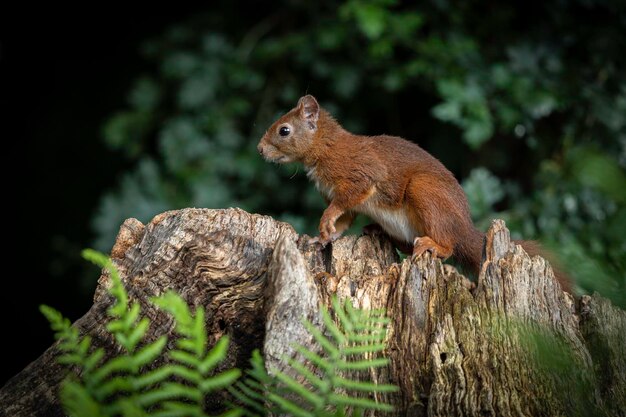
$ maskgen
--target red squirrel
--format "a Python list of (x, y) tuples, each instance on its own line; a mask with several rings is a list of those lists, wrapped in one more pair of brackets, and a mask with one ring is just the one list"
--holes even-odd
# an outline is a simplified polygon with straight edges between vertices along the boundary
[[(414, 143), (399, 137), (385, 135), (373, 136), (356, 135), (346, 131), (310, 94), (299, 99), (297, 106), (281, 117), (270, 127), (259, 142), (257, 149), (267, 161), (279, 163), (301, 162), (310, 178), (329, 204), (320, 219), (318, 241), (324, 245), (338, 238), (352, 223), (356, 214), (361, 213), (371, 218), (390, 236), (399, 249), (416, 257), (427, 251), (443, 259), (452, 256), (464, 267), (477, 275), (481, 265), (484, 234), (475, 228), (471, 219), (468, 201), (464, 191), (454, 176), (441, 162)], [(539, 246), (533, 241), (518, 241), (531, 256), (539, 253)], [(570, 282), (564, 275), (554, 270), (563, 290), (571, 292)]]

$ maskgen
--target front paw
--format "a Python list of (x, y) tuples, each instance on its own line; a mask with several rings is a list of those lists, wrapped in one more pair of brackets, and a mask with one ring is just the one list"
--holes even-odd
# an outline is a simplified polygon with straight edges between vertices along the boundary
[(314, 237), (309, 237), (307, 243), (309, 245), (314, 245), (318, 244), (322, 246), (323, 248), (325, 245), (325, 243), (323, 243), (319, 235)]
[(320, 233), (319, 237), (319, 241), (325, 245), (333, 241), (338, 238), (342, 234), (337, 232), (334, 226), (331, 222), (321, 222), (319, 229)]

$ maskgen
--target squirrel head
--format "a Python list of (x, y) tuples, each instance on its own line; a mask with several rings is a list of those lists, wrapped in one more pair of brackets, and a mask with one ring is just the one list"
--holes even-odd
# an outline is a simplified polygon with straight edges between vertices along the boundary
[(309, 152), (313, 143), (314, 137), (318, 129), (318, 122), (320, 114), (320, 107), (316, 99), (311, 95), (306, 95), (299, 99), (297, 106), (281, 117), (269, 128), (260, 141), (257, 147), (258, 151), (267, 161), (279, 163), (302, 162)]

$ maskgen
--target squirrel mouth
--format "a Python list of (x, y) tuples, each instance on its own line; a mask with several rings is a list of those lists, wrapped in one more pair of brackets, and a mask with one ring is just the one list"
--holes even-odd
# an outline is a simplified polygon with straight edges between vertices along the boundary
[(287, 157), (288, 156), (282, 155), (274, 159), (273, 162), (278, 163), (287, 163), (289, 162), (289, 158)]

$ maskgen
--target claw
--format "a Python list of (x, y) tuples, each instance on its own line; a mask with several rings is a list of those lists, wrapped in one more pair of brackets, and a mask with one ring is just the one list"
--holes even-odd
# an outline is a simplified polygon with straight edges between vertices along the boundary
[(416, 237), (414, 241), (413, 248), (412, 259), (416, 259), (423, 255), (425, 252), (429, 252), (432, 254), (433, 258), (438, 256), (437, 249), (433, 241), (429, 238)]
[(324, 239), (320, 236), (313, 237), (309, 238), (308, 243), (310, 245), (316, 244), (320, 244), (323, 248), (324, 247), (329, 243), (331, 243), (337, 240), (342, 234), (342, 232), (333, 232), (328, 238)]

